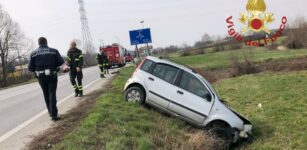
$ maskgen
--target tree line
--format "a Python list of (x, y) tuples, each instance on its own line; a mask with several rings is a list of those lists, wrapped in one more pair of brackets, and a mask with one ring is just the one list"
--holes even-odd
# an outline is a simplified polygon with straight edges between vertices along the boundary
[[(200, 40), (196, 41), (193, 45), (182, 44), (181, 46), (173, 45), (161, 48), (157, 48), (153, 50), (153, 54), (156, 55), (167, 56), (169, 53), (180, 52), (180, 56), (184, 56), (202, 54), (206, 53), (209, 51), (216, 52), (228, 50), (237, 50), (243, 47), (245, 41), (241, 42), (236, 41), (228, 35), (223, 36), (219, 35), (209, 35), (208, 33), (204, 33)], [(305, 17), (301, 16), (297, 16), (295, 20), (291, 23), (287, 25), (285, 32), (281, 35), (284, 37), (280, 42), (276, 42), (269, 44), (266, 48), (270, 50), (274, 50), (278, 48), (278, 46), (282, 46), (288, 49), (298, 49), (307, 48), (307, 22)], [(277, 30), (272, 28), (272, 34), (266, 34), (265, 32), (259, 33), (254, 33), (252, 32), (244, 36), (244, 39), (247, 40), (256, 41), (265, 37), (271, 37)], [(265, 45), (260, 45), (263, 46)]]

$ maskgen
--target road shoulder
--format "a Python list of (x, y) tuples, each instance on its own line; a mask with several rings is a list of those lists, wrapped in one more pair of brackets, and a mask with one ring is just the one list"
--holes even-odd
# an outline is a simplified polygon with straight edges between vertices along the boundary
[(8, 133), (4, 140), (0, 142), (0, 149), (15, 150), (22, 149), (30, 142), (35, 138), (39, 137), (42, 133), (50, 131), (49, 129), (55, 128), (56, 126), (60, 126), (65, 127), (66, 122), (74, 121), (73, 118), (68, 114), (83, 116), (81, 115), (85, 113), (83, 109), (87, 109), (104, 90), (111, 82), (115, 78), (115, 74), (107, 75), (107, 79), (98, 80), (89, 86), (85, 88), (85, 96), (82, 98), (76, 98), (71, 95), (64, 99), (59, 101), (58, 107), (60, 114), (65, 114), (62, 116), (63, 120), (54, 124), (50, 119), (46, 111), (42, 112), (28, 121), (23, 124), (27, 124), (19, 126), (15, 129), (16, 131), (12, 130), (11, 133)]

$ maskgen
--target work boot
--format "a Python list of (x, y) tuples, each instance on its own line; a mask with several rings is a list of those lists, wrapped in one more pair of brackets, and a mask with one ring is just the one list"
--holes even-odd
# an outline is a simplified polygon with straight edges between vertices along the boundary
[(61, 117), (57, 116), (59, 117), (53, 117), (50, 119), (54, 122), (58, 122), (57, 121), (61, 120)]
[(79, 97), (83, 97), (83, 86), (81, 85), (79, 86), (78, 87), (78, 91), (79, 89), (78, 94), (79, 92)]
[(81, 90), (79, 93), (79, 97), (83, 97), (83, 92)]
[(73, 86), (75, 90), (75, 97), (78, 97), (78, 86), (77, 85), (73, 85)]
[(79, 93), (78, 89), (76, 89), (75, 92), (75, 97), (78, 97)]

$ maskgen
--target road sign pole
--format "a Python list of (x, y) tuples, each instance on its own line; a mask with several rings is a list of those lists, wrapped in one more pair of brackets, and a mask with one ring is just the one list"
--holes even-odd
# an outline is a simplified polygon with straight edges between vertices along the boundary
[(149, 45), (150, 44), (146, 43), (147, 49), (147, 55), (150, 56), (150, 50)]
[(140, 61), (140, 56), (138, 48), (138, 45), (136, 43), (136, 50), (139, 63)]

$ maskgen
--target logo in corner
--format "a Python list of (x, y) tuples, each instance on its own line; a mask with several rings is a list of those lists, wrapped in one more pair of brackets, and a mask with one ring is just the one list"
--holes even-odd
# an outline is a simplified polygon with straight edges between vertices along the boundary
[(273, 16), (275, 15), (272, 13), (266, 12), (266, 5), (264, 1), (265, 0), (248, 0), (248, 2), (246, 6), (246, 9), (249, 14), (249, 15), (245, 13), (241, 13), (240, 16), (239, 21), (243, 24), (248, 26), (242, 29), (241, 30), (242, 33), (246, 33), (248, 31), (259, 32), (263, 31), (267, 33), (268, 34), (270, 34), (270, 29), (266, 28), (265, 25), (272, 23), (274, 20)]
[(285, 16), (284, 15), (281, 19), (281, 23), (279, 27), (279, 28), (272, 29), (272, 30), (266, 27), (268, 25), (275, 21), (274, 14), (270, 12), (266, 12), (266, 5), (264, 1), (265, 0), (248, 0), (248, 2), (246, 6), (246, 9), (248, 13), (240, 13), (239, 22), (245, 25), (241, 30), (237, 31), (235, 28), (235, 23), (233, 20), (232, 22), (233, 16), (228, 17), (226, 20), (228, 31), (229, 36), (233, 37), (236, 41), (240, 42), (244, 42), (248, 46), (256, 46), (254, 47), (264, 46), (274, 42), (281, 36), (282, 36), (283, 32), (286, 28), (287, 21), (287, 17)]

